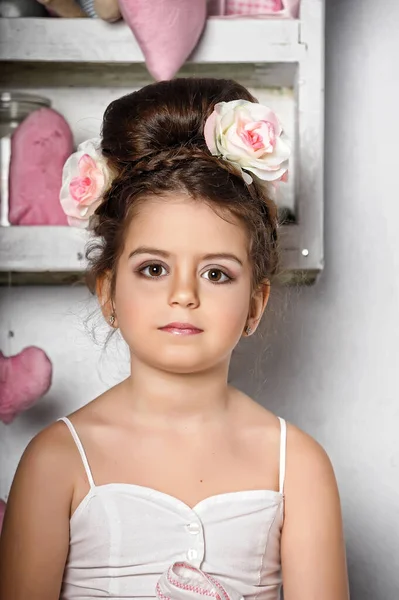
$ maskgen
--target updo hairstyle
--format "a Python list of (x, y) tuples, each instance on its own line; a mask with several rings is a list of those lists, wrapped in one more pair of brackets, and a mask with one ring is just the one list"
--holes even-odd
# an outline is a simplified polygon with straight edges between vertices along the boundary
[(278, 262), (277, 231), (277, 208), (267, 193), (267, 188), (255, 182), (248, 186), (229, 162), (212, 155), (206, 145), (203, 133), (205, 121), (219, 102), (242, 99), (253, 102), (257, 101), (246, 88), (232, 80), (205, 78), (183, 78), (151, 84), (112, 102), (105, 111), (102, 129), (102, 151), (114, 176), (111, 186), (95, 213), (93, 229), (94, 238), (87, 251), (89, 266), (87, 282), (94, 292), (96, 280), (111, 272), (111, 297), (114, 293), (118, 259), (123, 251), (127, 229), (139, 203), (147, 197), (176, 192), (183, 193), (196, 200), (205, 201), (223, 218), (233, 215), (243, 223), (248, 233), (250, 259), (253, 271), (252, 280), (253, 289), (276, 273)]

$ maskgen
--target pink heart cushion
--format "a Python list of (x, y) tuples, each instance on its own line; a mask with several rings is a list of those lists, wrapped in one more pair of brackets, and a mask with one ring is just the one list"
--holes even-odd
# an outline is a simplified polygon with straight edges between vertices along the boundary
[(145, 58), (148, 70), (155, 80), (167, 80), (172, 78), (184, 63), (196, 45), (205, 25), (207, 4), (206, 0), (119, 0), (119, 7), (123, 17), (137, 39)]
[(6, 503), (1, 499), (0, 500), (0, 534), (1, 532), (6, 506)]
[(68, 124), (60, 114), (49, 108), (42, 108), (32, 113), (21, 123), (12, 136), (9, 188), (9, 222), (14, 225), (67, 225), (67, 219), (58, 200), (62, 181), (62, 171), (64, 163), (73, 151), (73, 136)]
[(32, 346), (26, 348), (18, 354), (10, 357), (5, 357), (0, 351), (0, 420), (7, 425), (21, 412), (29, 408), (40, 398), (47, 392), (50, 387), (52, 378), (52, 364), (44, 351), (39, 348)]

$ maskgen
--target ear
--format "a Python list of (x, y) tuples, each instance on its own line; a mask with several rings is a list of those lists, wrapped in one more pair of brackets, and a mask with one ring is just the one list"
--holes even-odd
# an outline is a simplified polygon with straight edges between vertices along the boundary
[(247, 335), (254, 333), (257, 328), (265, 310), (270, 296), (270, 281), (266, 279), (263, 281), (253, 293), (251, 299), (250, 306), (250, 310), (247, 321), (246, 327), (250, 327), (250, 333), (247, 333)]
[[(97, 278), (96, 285), (96, 294), (98, 298), (101, 310), (104, 317), (108, 324), (115, 328), (117, 327), (115, 310), (114, 307), (111, 294), (111, 273), (108, 271), (101, 276)], [(114, 317), (114, 321), (110, 323), (110, 320), (112, 316)]]

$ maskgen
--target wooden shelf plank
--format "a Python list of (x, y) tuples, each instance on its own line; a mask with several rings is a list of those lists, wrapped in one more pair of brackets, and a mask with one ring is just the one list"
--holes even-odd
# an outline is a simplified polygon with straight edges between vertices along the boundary
[[(0, 61), (24, 61), (103, 63), (142, 63), (144, 58), (140, 48), (132, 33), (124, 22), (109, 24), (99, 19), (3, 18), (0, 22)], [(217, 62), (230, 63), (298, 62), (306, 50), (299, 38), (299, 21), (282, 19), (257, 19), (241, 18), (227, 19), (209, 18), (199, 44), (188, 62), (204, 64)]]
[[(0, 228), (0, 285), (7, 284), (8, 279), (7, 274), (13, 274), (12, 281), (59, 284), (65, 282), (80, 280), (86, 269), (85, 252), (86, 245), (90, 238), (90, 234), (85, 230), (61, 226), (11, 226)], [(298, 226), (293, 224), (283, 226), (281, 230), (282, 266), (284, 278), (288, 281), (296, 280), (299, 276), (301, 280), (314, 279), (315, 274), (321, 270), (323, 265), (318, 258), (313, 256), (305, 257), (301, 251)]]
[(0, 272), (24, 272), (28, 273), (49, 271), (60, 272), (83, 272), (85, 267), (84, 253), (86, 244), (89, 238), (88, 233), (84, 230), (63, 226), (12, 226), (0, 228)]

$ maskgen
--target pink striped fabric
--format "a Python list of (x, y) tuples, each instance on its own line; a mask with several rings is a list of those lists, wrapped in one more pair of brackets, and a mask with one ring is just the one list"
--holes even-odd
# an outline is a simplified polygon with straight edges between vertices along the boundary
[(234, 14), (249, 15), (266, 14), (275, 13), (283, 9), (283, 4), (282, 0), (227, 0), (226, 5), (226, 14), (230, 15)]
[(271, 16), (283, 18), (298, 18), (300, 0), (209, 0), (209, 12), (211, 15), (228, 16)]
[(174, 562), (161, 576), (156, 586), (156, 595), (158, 600), (206, 600), (206, 598), (214, 600), (244, 600), (243, 596), (238, 592), (226, 584), (223, 584), (215, 578), (190, 564), (185, 562)]

